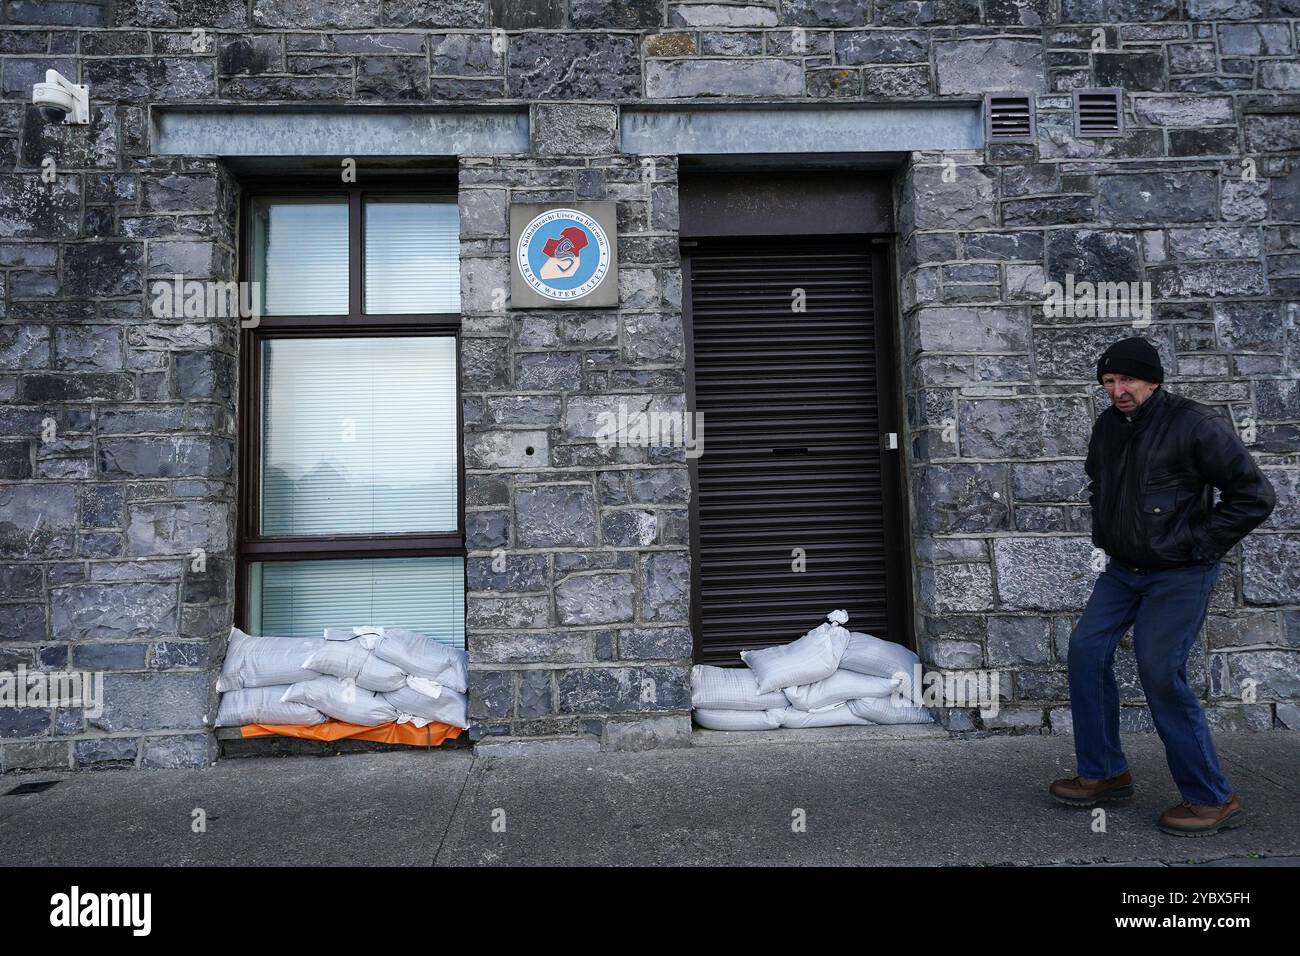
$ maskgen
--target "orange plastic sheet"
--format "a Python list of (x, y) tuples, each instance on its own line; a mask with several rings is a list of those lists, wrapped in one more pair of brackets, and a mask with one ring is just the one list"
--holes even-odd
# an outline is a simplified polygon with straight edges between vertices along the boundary
[(436, 746), (448, 739), (454, 739), (460, 736), (462, 729), (453, 725), (433, 721), (422, 728), (418, 728), (412, 723), (398, 724), (394, 722), (372, 726), (365, 726), (333, 720), (310, 726), (253, 724), (241, 727), (242, 737), (257, 737), (271, 735), (287, 736), (325, 741), (352, 739), (412, 746)]

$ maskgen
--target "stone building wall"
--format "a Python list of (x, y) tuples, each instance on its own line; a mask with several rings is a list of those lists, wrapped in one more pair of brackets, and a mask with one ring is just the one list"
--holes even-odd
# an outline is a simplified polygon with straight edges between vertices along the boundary
[[(470, 715), (479, 720), (474, 736), (579, 736), (589, 746), (636, 747), (690, 744), (689, 479), (682, 447), (601, 446), (596, 440), (602, 413), (682, 413), (686, 407), (675, 157), (657, 158), (650, 169), (639, 158), (617, 154), (617, 108), (611, 104), (536, 108), (532, 148), (539, 158), (463, 157), (460, 167), (463, 346), (462, 396), (466, 430), (467, 642), (474, 665)], [(618, 309), (508, 310), (502, 307), (509, 280), (508, 204), (514, 202), (616, 200), (620, 296)]]
[[(1106, 406), (1090, 370), (1104, 345), (1135, 330), (1124, 320), (1047, 319), (1040, 310), (1044, 283), (1064, 278), (1150, 281), (1157, 305), (1146, 334), (1160, 347), (1172, 390), (1215, 405), (1256, 432), (1252, 449), (1279, 493), (1275, 514), (1227, 558), (1192, 670), (1220, 727), (1300, 726), (1300, 398), (1296, 303), (1300, 274), (1300, 5), (1294, 0), (800, 0), (688, 3), (636, 0), (6, 0), (0, 10), (0, 666), (103, 670), (108, 707), (99, 717), (47, 708), (0, 708), (0, 768), (201, 765), (214, 757), (212, 683), (233, 609), (237, 331), (228, 320), (156, 320), (146, 309), (151, 276), (232, 277), (239, 183), (218, 158), (154, 155), (147, 111), (162, 104), (528, 105), (533, 125), (529, 155), (460, 157), (467, 556), (467, 637), (474, 664), (472, 737), (570, 738), (578, 746), (634, 747), (688, 743), (689, 591), (686, 465), (664, 449), (599, 449), (591, 438), (592, 417), (619, 404), (680, 410), (685, 402), (675, 155), (654, 157), (652, 173), (618, 148), (619, 107), (648, 103), (976, 102), (986, 89), (1017, 89), (1038, 97), (1037, 143), (908, 156), (895, 174), (898, 296), (917, 633), (925, 661), (945, 669), (995, 667), (1010, 675), (998, 719), (958, 710), (944, 716), (950, 727), (1069, 732), (1063, 651), (1092, 577), (1082, 462), (1092, 417)], [(606, 198), (617, 201), (621, 300), (617, 310), (503, 310), (494, 291), (508, 286), (506, 216), (509, 202)], [(91, 126), (47, 127), (29, 106), (31, 86), (50, 67), (91, 86)], [(1071, 88), (1123, 86), (1126, 136), (1081, 140), (1072, 136)], [(1119, 656), (1126, 728), (1149, 728), (1131, 652)], [(1254, 702), (1242, 702), (1242, 681), (1256, 681)]]
[[(992, 719), (958, 709), (943, 714), (950, 729), (1020, 729), (1071, 732), (1066, 657), (1071, 630), (1097, 576), (1083, 466), (1093, 420), (1110, 402), (1094, 376), (1097, 356), (1118, 338), (1142, 333), (1158, 347), (1169, 390), (1220, 409), (1255, 437), (1249, 446), (1277, 492), (1278, 504), (1270, 519), (1225, 556), (1203, 636), (1188, 662), (1192, 684), (1203, 689), (1214, 725), (1237, 729), (1296, 728), (1300, 629), (1297, 537), (1296, 306), (1286, 250), (1290, 226), (1263, 224), (1284, 212), (1288, 183), (1273, 183), (1284, 199), (1270, 208), (1256, 189), (1246, 210), (1237, 205), (1236, 158), (1159, 160), (1121, 166), (1062, 154), (1048, 161), (1040, 150), (1004, 145), (981, 154), (916, 156), (899, 183), (900, 208), (917, 211), (900, 229), (903, 307), (909, 367), (907, 372), (920, 648), (923, 659), (943, 669), (994, 668), (1002, 672), (1003, 707)], [(1066, 272), (1080, 280), (1150, 281), (1155, 302), (1149, 327), (1116, 318), (1049, 318), (1042, 311), (1045, 283), (1065, 281)], [(1124, 730), (1153, 730), (1137, 674), (1130, 631), (1117, 657)], [(1275, 174), (1289, 168), (1280, 156), (1263, 163)], [(1044, 96), (1039, 106), (1068, 105), (1067, 98)], [(952, 183), (942, 177), (949, 160), (958, 164)]]

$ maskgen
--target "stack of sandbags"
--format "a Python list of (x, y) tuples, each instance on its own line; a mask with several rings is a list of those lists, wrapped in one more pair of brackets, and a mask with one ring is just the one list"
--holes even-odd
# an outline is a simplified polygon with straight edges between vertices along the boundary
[(791, 706), (783, 687), (814, 683), (834, 675), (848, 642), (848, 633), (833, 616), (831, 621), (815, 628), (803, 637), (787, 645), (741, 652), (748, 669), (696, 665), (692, 670), (692, 703), (695, 721), (703, 728), (719, 730), (751, 730), (774, 729), (784, 725)]
[(695, 721), (702, 727), (715, 730), (753, 730), (774, 729), (780, 726), (780, 712), (788, 705), (784, 694), (779, 691), (760, 692), (752, 671), (736, 668), (724, 668), (708, 665), (695, 665), (692, 669), (692, 703)]
[(316, 676), (302, 663), (326, 643), (321, 639), (293, 639), (253, 637), (232, 626), (222, 672), (216, 681), (216, 689), (220, 692), (289, 684)]
[(366, 649), (357, 639), (344, 641), (326, 640), (321, 648), (312, 653), (304, 662), (304, 667), (323, 675), (330, 676), (353, 683), (365, 690), (377, 693), (394, 691), (405, 685), (406, 675), (399, 667), (378, 657), (375, 651)]
[(293, 685), (287, 685), (242, 689), (225, 692), (221, 699), (215, 726), (243, 726), (249, 724), (298, 725), (307, 726), (325, 722), (328, 718), (316, 708), (302, 703), (281, 701), (284, 695)]
[(862, 699), (888, 699), (901, 682), (895, 679), (867, 675), (838, 668), (831, 675), (816, 682), (782, 688), (790, 705), (782, 715), (782, 725), (788, 727), (820, 727), (865, 724), (873, 722), (851, 711), (849, 704)]
[(441, 722), (464, 728), (468, 727), (467, 711), (468, 657), (466, 652), (407, 629), (389, 628), (383, 632), (382, 637), (374, 652), (377, 657), (401, 670), (405, 676), (404, 686), (384, 694), (385, 699), (398, 711), (397, 722), (422, 727), (431, 722)]
[(840, 669), (895, 681), (897, 689), (886, 696), (870, 695), (847, 701), (847, 707), (855, 716), (880, 724), (931, 723), (934, 719), (920, 703), (920, 658), (911, 650), (899, 644), (881, 639), (865, 633), (851, 632), (847, 648), (840, 662)]
[(692, 672), (694, 718), (706, 729), (733, 730), (822, 727), (882, 723), (930, 722), (930, 715), (913, 701), (915, 654), (904, 647), (868, 635), (845, 630), (848, 614), (840, 609), (830, 613), (827, 621), (791, 644), (741, 653), (748, 670), (696, 666)]
[(468, 659), (465, 652), (406, 629), (365, 626), (350, 628), (325, 628), (324, 639), (308, 640), (250, 636), (233, 627), (225, 665), (217, 686), (223, 693), (216, 726), (236, 726), (253, 723), (310, 725), (331, 719), (367, 726), (396, 722), (423, 727), (432, 721), (467, 728)]
[(312, 725), (324, 722), (328, 718), (317, 709), (298, 703), (283, 703), (280, 698), (296, 683), (320, 676), (303, 663), (325, 644), (325, 640), (253, 637), (232, 626), (223, 668), (215, 687), (222, 694), (215, 726), (239, 726), (252, 723), (295, 725)]
[(297, 683), (287, 689), (282, 698), (283, 703), (298, 703), (318, 710), (332, 719), (364, 726), (373, 726), (396, 721), (398, 714), (394, 706), (386, 700), (384, 695), (361, 688), (353, 681), (331, 676), (321, 676), (310, 680)]
[(810, 683), (829, 677), (838, 667), (849, 640), (849, 632), (841, 626), (848, 619), (845, 611), (832, 611), (827, 621), (790, 644), (741, 652), (741, 659), (753, 673), (761, 692), (768, 692), (785, 687)]
[(815, 699), (818, 709), (816, 715), (794, 705), (789, 691), (797, 691), (801, 687), (811, 688), (835, 675), (848, 642), (849, 632), (842, 627), (848, 616), (844, 611), (833, 611), (825, 622), (791, 644), (742, 652), (741, 658), (753, 674), (760, 692), (779, 691), (785, 700), (785, 705), (771, 715), (780, 726), (799, 727), (832, 726), (844, 723), (865, 722), (851, 716), (840, 702), (823, 700), (819, 694)]
[[(933, 719), (914, 697), (920, 660), (915, 653), (901, 645), (858, 632), (848, 632), (845, 648), (833, 673), (817, 682), (782, 688), (791, 705), (782, 716), (782, 727), (816, 727), (869, 724), (929, 723)], [(845, 611), (834, 611), (829, 616), (831, 623), (841, 625), (848, 621)]]

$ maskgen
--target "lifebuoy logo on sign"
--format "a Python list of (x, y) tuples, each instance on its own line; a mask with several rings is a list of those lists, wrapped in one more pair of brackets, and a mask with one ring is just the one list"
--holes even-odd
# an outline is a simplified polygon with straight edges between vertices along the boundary
[(528, 222), (520, 234), (516, 251), (518, 267), (523, 281), (537, 294), (554, 301), (574, 301), (587, 295), (599, 286), (608, 272), (611, 260), (609, 240), (600, 224), (592, 217), (572, 208), (558, 208), (543, 212)]

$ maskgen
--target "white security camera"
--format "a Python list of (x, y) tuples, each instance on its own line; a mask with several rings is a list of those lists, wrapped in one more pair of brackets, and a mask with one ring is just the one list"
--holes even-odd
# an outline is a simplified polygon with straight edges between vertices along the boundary
[(32, 102), (39, 110), (46, 122), (54, 124), (58, 123), (84, 125), (89, 123), (89, 107), (88, 86), (71, 83), (56, 70), (46, 70), (46, 81), (36, 83), (33, 88)]

